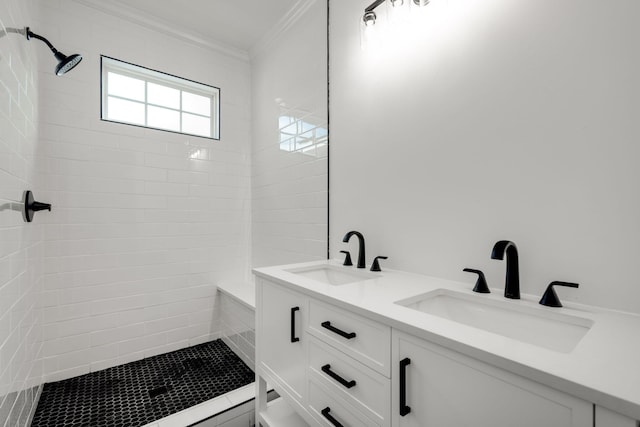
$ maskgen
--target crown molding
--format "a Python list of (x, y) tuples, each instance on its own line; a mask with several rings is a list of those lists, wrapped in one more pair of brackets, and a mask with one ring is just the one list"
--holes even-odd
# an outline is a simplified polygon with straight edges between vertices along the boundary
[(102, 12), (125, 20), (148, 29), (156, 31), (173, 37), (194, 45), (236, 58), (248, 62), (250, 58), (249, 53), (240, 49), (224, 44), (190, 31), (183, 28), (176, 28), (175, 24), (166, 21), (158, 18), (151, 18), (146, 16), (137, 9), (133, 8), (120, 0), (112, 0), (108, 1), (100, 0), (72, 0), (75, 2)]
[(279, 38), (303, 16), (318, 0), (298, 0), (294, 5), (272, 29), (268, 31), (264, 37), (249, 50), (249, 58), (254, 59), (269, 51), (270, 47), (277, 42)]

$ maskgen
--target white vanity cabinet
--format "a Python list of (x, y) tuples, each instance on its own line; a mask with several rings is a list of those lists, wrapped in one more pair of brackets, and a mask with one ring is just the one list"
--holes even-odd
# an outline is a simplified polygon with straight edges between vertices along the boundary
[[(499, 368), (499, 353), (464, 353), (464, 347), (444, 347), (429, 339), (429, 329), (395, 313), (374, 311), (376, 299), (367, 296), (365, 305), (347, 288), (327, 288), (307, 280), (298, 285), (289, 274), (273, 273), (274, 267), (266, 271), (258, 270), (256, 304), (256, 372), (257, 376), (256, 417), (264, 427), (579, 427), (640, 427), (637, 421), (572, 395), (570, 388), (562, 391), (535, 381), (544, 381), (545, 376), (525, 377)], [(278, 405), (266, 403), (267, 382), (283, 397)], [(380, 291), (379, 283), (362, 285), (362, 293)], [(399, 281), (389, 281), (395, 287), (407, 278), (403, 275)], [(550, 353), (540, 353), (540, 357), (560, 357)]]
[(258, 279), (257, 286), (258, 296), (257, 300), (256, 325), (258, 356), (256, 362), (258, 373), (265, 377), (267, 381), (278, 385), (278, 392), (286, 395), (301, 405), (305, 406), (306, 372), (306, 358), (308, 342), (305, 331), (309, 299), (305, 295), (262, 279)]
[(591, 404), (542, 385), (504, 371), (402, 332), (394, 330), (392, 340), (392, 418), (394, 427), (422, 427), (427, 426), (450, 427), (475, 426), (508, 427), (538, 427), (542, 426), (565, 427), (591, 427), (593, 423), (593, 408)]

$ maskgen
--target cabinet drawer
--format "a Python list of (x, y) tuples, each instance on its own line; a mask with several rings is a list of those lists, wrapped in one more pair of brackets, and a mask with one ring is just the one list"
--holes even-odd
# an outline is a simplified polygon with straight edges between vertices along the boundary
[(381, 324), (338, 308), (315, 300), (311, 300), (309, 312), (309, 332), (324, 341), (330, 344), (364, 364), (387, 377), (390, 377), (390, 351), (391, 331), (390, 327)]
[(360, 410), (367, 416), (383, 427), (390, 425), (390, 380), (379, 373), (365, 366), (315, 338), (311, 337), (309, 341), (309, 379), (321, 384), (331, 391), (331, 395), (342, 401), (347, 402)]
[(347, 403), (338, 399), (333, 396), (325, 389), (314, 381), (310, 381), (309, 386), (309, 409), (311, 414), (318, 422), (322, 427), (336, 427), (340, 426), (347, 427), (371, 427), (378, 425), (370, 420), (362, 413)]

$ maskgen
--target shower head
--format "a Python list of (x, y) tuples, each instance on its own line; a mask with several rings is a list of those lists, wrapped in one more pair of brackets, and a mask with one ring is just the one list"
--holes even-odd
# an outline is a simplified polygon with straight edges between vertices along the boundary
[(62, 75), (66, 73), (72, 69), (82, 60), (82, 56), (78, 54), (73, 54), (69, 56), (64, 55), (60, 52), (58, 52), (54, 55), (59, 62), (56, 67), (55, 71), (58, 76)]
[(25, 29), (26, 38), (29, 40), (33, 38), (43, 41), (50, 49), (54, 54), (55, 58), (58, 60), (58, 64), (55, 69), (56, 75), (60, 76), (66, 73), (72, 69), (82, 60), (82, 56), (78, 54), (67, 56), (60, 52), (45, 38), (32, 32), (27, 26)]

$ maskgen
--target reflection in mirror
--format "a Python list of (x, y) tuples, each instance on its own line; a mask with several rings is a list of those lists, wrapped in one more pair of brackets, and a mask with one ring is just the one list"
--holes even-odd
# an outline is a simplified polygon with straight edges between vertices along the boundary
[(260, 267), (326, 259), (328, 252), (328, 144), (329, 137), (327, 98), (327, 1), (296, 2), (297, 13), (290, 15), (298, 17), (277, 39), (256, 54), (252, 60), (252, 119), (253, 123), (252, 156), (251, 267)]
[(280, 151), (297, 152), (316, 157), (323, 157), (327, 155), (328, 133), (325, 120), (320, 117), (303, 111), (293, 109), (291, 110), (282, 111), (278, 119), (279, 129), (279, 137)]

